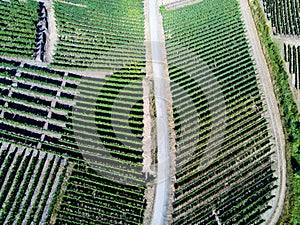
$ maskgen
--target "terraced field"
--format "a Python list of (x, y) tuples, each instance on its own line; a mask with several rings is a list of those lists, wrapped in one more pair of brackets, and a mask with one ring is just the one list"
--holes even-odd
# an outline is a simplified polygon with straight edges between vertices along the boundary
[(285, 61), (289, 63), (289, 71), (291, 75), (292, 73), (293, 79), (292, 77), (294, 87), (297, 89), (300, 89), (300, 80), (299, 82), (300, 76), (300, 59), (299, 54), (300, 50), (300, 46), (297, 46), (288, 44), (284, 44), (284, 57)]
[(300, 28), (299, 5), (299, 1), (297, 0), (285, 1), (274, 0), (276, 1), (268, 0), (263, 0), (263, 3), (265, 7), (265, 11), (267, 14), (269, 20), (271, 20), (272, 25), (274, 34), (295, 35), (299, 36), (300, 32)]

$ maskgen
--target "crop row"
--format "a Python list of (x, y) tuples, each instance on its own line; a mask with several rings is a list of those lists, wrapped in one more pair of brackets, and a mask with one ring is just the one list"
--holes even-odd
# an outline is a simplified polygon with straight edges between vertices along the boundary
[[(143, 75), (140, 71), (143, 66), (137, 65), (122, 69), (106, 79), (86, 78), (70, 73), (63, 73), (53, 70), (49, 71), (45, 68), (33, 67), (26, 64), (22, 67), (18, 64), (7, 60), (2, 60), (0, 69), (3, 95), (1, 99), (2, 118), (0, 123), (2, 140), (17, 142), (23, 145), (37, 146), (45, 151), (64, 156), (78, 163), (79, 168), (71, 174), (71, 179), (63, 199), (61, 207), (58, 213), (57, 221), (66, 221), (72, 217), (75, 222), (84, 215), (90, 214), (89, 224), (101, 219), (112, 222), (118, 221), (123, 211), (125, 220), (137, 224), (141, 223), (145, 206), (142, 192), (136, 197), (128, 196), (127, 192), (134, 194), (137, 187), (139, 191), (144, 190), (144, 178), (142, 172), (142, 142), (143, 122), (142, 79)], [(95, 196), (88, 194), (86, 190), (90, 190), (88, 176), (84, 177), (88, 169), (92, 173), (98, 188), (104, 185), (108, 189), (107, 182), (113, 182), (109, 185), (112, 189), (118, 182), (125, 183), (118, 188), (119, 192), (98, 191), (99, 197), (94, 200)], [(73, 201), (79, 197), (83, 200), (69, 205), (68, 201)], [(70, 98), (59, 98), (62, 93), (70, 94)], [(77, 216), (73, 215), (74, 207), (77, 207)], [(22, 85), (31, 85), (24, 89)], [(82, 167), (88, 162), (88, 167)], [(81, 185), (75, 186), (77, 181)], [(124, 210), (120, 211), (122, 204)], [(47, 95), (46, 91), (52, 91)], [(98, 204), (99, 200), (102, 204)]]
[[(144, 187), (133, 186), (114, 181), (101, 176), (101, 173), (93, 171), (93, 167), (84, 169), (89, 171), (88, 173), (84, 173), (82, 169), (75, 167), (68, 183), (68, 189), (64, 196), (65, 200), (62, 205), (57, 221), (63, 221), (67, 218), (71, 218), (76, 221), (88, 221), (89, 224), (98, 224), (100, 220), (104, 224), (113, 224), (125, 222), (128, 224), (141, 224), (142, 220), (141, 215), (145, 209), (145, 202), (143, 201)], [(78, 215), (73, 215), (74, 211), (78, 213)]]
[(142, 171), (142, 152), (143, 110), (142, 74), (133, 67), (116, 72), (104, 81), (99, 81), (95, 79), (82, 79), (78, 87), (79, 94), (75, 97), (76, 103), (69, 117), (71, 122), (66, 123), (68, 134), (62, 136), (60, 142), (71, 148), (77, 149), (78, 153), (82, 154), (83, 160), (74, 169), (68, 183), (68, 187), (56, 221), (69, 224), (71, 220), (77, 223), (99, 224), (99, 220), (104, 224), (124, 223), (129, 224), (141, 224), (143, 220), (143, 214), (146, 204), (144, 200), (145, 183)]

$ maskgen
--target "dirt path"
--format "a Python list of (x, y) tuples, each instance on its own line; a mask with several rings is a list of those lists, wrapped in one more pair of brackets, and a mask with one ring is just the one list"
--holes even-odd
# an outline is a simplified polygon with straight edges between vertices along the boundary
[(47, 63), (51, 63), (53, 61), (53, 57), (55, 52), (55, 45), (58, 39), (58, 34), (56, 26), (55, 15), (53, 3), (53, 0), (43, 0), (46, 9), (48, 14), (47, 23), (48, 21), (48, 33), (45, 53), (46, 51), (45, 59)]
[(262, 93), (264, 94), (266, 105), (268, 113), (266, 117), (270, 125), (270, 131), (272, 135), (275, 139), (275, 148), (276, 154), (272, 157), (275, 162), (274, 166), (275, 172), (275, 176), (278, 177), (278, 188), (272, 192), (276, 196), (271, 202), (272, 208), (263, 215), (263, 217), (266, 221), (266, 224), (277, 224), (283, 208), (286, 190), (286, 170), (285, 147), (285, 142), (281, 120), (276, 98), (274, 93), (271, 76), (268, 67), (262, 48), (253, 18), (252, 17), (250, 6), (248, 1), (243, 0), (239, 0), (241, 10), (242, 14), (242, 18), (244, 21), (248, 38), (251, 47), (251, 51), (256, 65), (256, 69), (258, 73), (259, 82), (261, 86)]
[(158, 163), (157, 168), (156, 186), (153, 211), (151, 225), (163, 225), (167, 223), (170, 200), (170, 174), (171, 176), (170, 167), (171, 164), (170, 159), (170, 151), (169, 138), (170, 140), (169, 130), (167, 105), (166, 90), (166, 83), (167, 81), (164, 73), (166, 65), (163, 51), (162, 38), (164, 33), (162, 27), (162, 19), (159, 13), (159, 4), (157, 0), (148, 0), (149, 12), (150, 35), (150, 39), (152, 66), (152, 72), (154, 80), (154, 91), (155, 95), (156, 117), (157, 143), (157, 159)]
[(293, 36), (277, 35), (272, 35), (272, 38), (276, 40), (278, 42), (279, 42), (292, 45), (299, 46), (300, 46), (300, 38), (297, 36)]

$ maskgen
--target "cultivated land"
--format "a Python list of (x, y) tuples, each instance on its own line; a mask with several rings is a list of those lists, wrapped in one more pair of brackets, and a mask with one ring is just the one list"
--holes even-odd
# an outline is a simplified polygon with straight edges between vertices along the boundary
[(231, 0), (160, 0), (156, 1), (124, 0), (65, 0), (25, 1), (0, 1), (0, 207), (0, 224), (156, 224), (276, 224), (282, 209), (286, 182), (285, 173), (284, 137), (269, 72), (264, 59), (249, 8), (245, 1)]

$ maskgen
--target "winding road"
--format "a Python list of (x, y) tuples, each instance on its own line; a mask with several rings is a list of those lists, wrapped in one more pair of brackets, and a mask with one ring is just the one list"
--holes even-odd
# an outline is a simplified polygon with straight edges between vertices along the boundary
[(275, 149), (276, 153), (273, 159), (276, 163), (277, 168), (273, 168), (276, 170), (278, 179), (278, 188), (275, 194), (275, 198), (272, 202), (272, 209), (267, 213), (265, 215), (266, 224), (274, 225), (277, 224), (283, 208), (286, 190), (286, 169), (285, 146), (285, 140), (283, 131), (283, 127), (280, 119), (280, 115), (277, 103), (277, 100), (275, 96), (270, 72), (263, 52), (258, 33), (254, 22), (249, 4), (249, 0), (239, 0), (240, 8), (242, 14), (242, 18), (245, 24), (247, 38), (251, 47), (251, 52), (256, 65), (256, 69), (258, 73), (258, 78), (261, 85), (261, 88), (265, 98), (266, 106), (268, 113), (266, 118), (270, 125), (270, 130), (272, 135), (275, 139)]
[(153, 212), (151, 224), (154, 225), (163, 225), (167, 223), (170, 191), (170, 152), (168, 124), (168, 114), (166, 102), (165, 84), (166, 80), (164, 76), (164, 64), (165, 66), (162, 50), (163, 49), (161, 36), (163, 32), (159, 15), (159, 9), (157, 0), (149, 0), (149, 16), (150, 30), (151, 52), (152, 68), (153, 72), (154, 84), (155, 99), (157, 123), (157, 158), (158, 162), (157, 169), (157, 175), (155, 195)]

